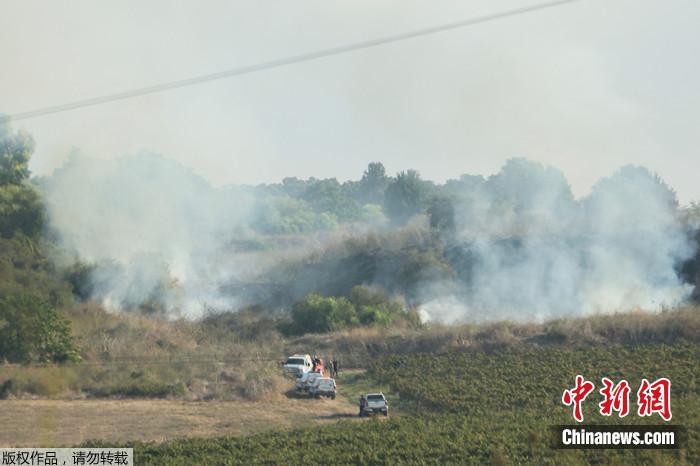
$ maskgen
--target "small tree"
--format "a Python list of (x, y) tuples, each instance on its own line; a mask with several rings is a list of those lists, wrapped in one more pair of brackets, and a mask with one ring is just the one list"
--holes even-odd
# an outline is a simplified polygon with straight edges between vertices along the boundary
[(11, 362), (62, 362), (78, 360), (79, 356), (70, 333), (70, 323), (58, 315), (57, 311), (42, 300), (31, 295), (12, 295), (0, 298), (0, 357)]

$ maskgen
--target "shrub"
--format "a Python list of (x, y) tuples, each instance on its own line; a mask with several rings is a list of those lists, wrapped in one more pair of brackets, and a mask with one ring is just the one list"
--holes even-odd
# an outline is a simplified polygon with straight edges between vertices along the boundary
[(381, 290), (363, 286), (356, 286), (351, 290), (349, 299), (345, 297), (326, 297), (316, 294), (309, 294), (294, 305), (291, 314), (292, 322), (288, 324), (282, 323), (279, 328), (283, 333), (294, 334), (329, 332), (362, 325), (367, 326), (387, 326), (402, 320), (412, 324), (419, 321), (415, 312), (405, 312), (401, 303), (390, 300), (386, 294)]
[(309, 294), (300, 301), (294, 304), (291, 314), (295, 332), (298, 333), (326, 332), (340, 329), (349, 326), (358, 324), (359, 320), (354, 306), (347, 298), (341, 297), (326, 297), (316, 294)]
[(11, 238), (0, 238), (0, 296), (7, 296), (25, 294), (40, 298), (51, 306), (61, 307), (72, 303), (71, 286), (56, 274), (55, 268), (49, 257), (54, 252), (45, 250), (49, 245), (42, 241), (31, 238), (21, 233), (17, 233)]
[(134, 382), (122, 385), (115, 386), (111, 386), (101, 389), (97, 389), (93, 391), (92, 395), (101, 397), (106, 396), (145, 398), (165, 398), (169, 396), (183, 396), (186, 392), (186, 386), (181, 382), (170, 384), (148, 381), (141, 382), (135, 381)]
[(4, 358), (11, 362), (62, 362), (79, 360), (79, 356), (70, 333), (70, 322), (60, 317), (56, 310), (40, 299), (30, 295), (11, 295), (0, 299), (0, 357)]

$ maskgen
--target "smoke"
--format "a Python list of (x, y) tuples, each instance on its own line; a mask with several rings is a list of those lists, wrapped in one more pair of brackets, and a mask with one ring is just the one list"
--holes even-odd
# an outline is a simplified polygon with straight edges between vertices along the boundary
[[(454, 221), (439, 223), (455, 227), (443, 236), (441, 248), (426, 242), (435, 236), (422, 229), (418, 237), (430, 254), (403, 252), (411, 244), (391, 246), (393, 230), (381, 230), (368, 223), (342, 228), (333, 234), (276, 235), (275, 239), (289, 244), (257, 249), (246, 242), (268, 238), (260, 233), (274, 222), (296, 229), (299, 221), (314, 228), (333, 222), (326, 214), (311, 214), (300, 200), (278, 194), (279, 185), (258, 190), (242, 187), (215, 188), (178, 164), (149, 153), (102, 161), (73, 154), (63, 167), (42, 182), (48, 201), (51, 226), (75, 260), (93, 265), (90, 272), (90, 294), (112, 309), (139, 308), (196, 317), (206, 308), (233, 309), (256, 302), (285, 307), (307, 292), (341, 294), (360, 284), (381, 286), (421, 304), (420, 312), (425, 320), (448, 322), (493, 320), (497, 319), (540, 320), (554, 317), (634, 309), (658, 310), (683, 302), (693, 289), (678, 277), (679, 266), (694, 254), (693, 244), (678, 219), (676, 194), (657, 177), (644, 168), (627, 166), (594, 185), (589, 195), (577, 200), (560, 170), (523, 159), (510, 159), (499, 172), (488, 178), (465, 176), (434, 188), (438, 194), (452, 198)], [(261, 199), (265, 200), (272, 210), (261, 212)]]
[[(470, 186), (456, 210), (459, 244), (466, 261), (456, 265), (469, 280), (451, 283), (430, 284), (423, 292), (426, 319), (449, 322), (498, 319), (537, 320), (562, 316), (635, 309), (658, 310), (676, 305), (686, 299), (693, 287), (679, 280), (677, 266), (694, 255), (693, 246), (677, 218), (676, 194), (657, 177), (642, 167), (627, 166), (594, 185), (590, 195), (577, 201), (573, 197), (564, 176), (558, 170), (521, 159), (512, 159), (498, 173), (476, 187)], [(435, 292), (441, 289), (457, 290), (447, 294)]]
[(235, 306), (234, 298), (220, 294), (219, 285), (239, 270), (235, 263), (236, 257), (225, 257), (232, 250), (223, 246), (243, 227), (252, 205), (249, 196), (231, 189), (214, 189), (204, 180), (175, 163), (156, 155), (144, 154), (111, 160), (94, 159), (74, 153), (65, 164), (43, 183), (47, 195), (49, 215), (52, 229), (57, 232), (65, 247), (75, 252), (78, 260), (96, 265), (91, 274), (93, 296), (111, 308), (128, 308), (147, 303), (163, 307), (168, 312), (178, 309), (189, 315), (200, 312), (203, 305), (223, 307)]

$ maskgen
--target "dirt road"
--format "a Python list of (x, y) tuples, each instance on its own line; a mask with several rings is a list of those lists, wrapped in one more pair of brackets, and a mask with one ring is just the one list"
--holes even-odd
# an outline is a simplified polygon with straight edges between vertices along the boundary
[(117, 442), (130, 440), (161, 441), (181, 437), (196, 437), (234, 435), (243, 435), (268, 429), (290, 428), (354, 417), (357, 408), (343, 397), (333, 400), (294, 399), (282, 396), (270, 402), (224, 401), (194, 402), (186, 401), (152, 400), (0, 400), (0, 447), (44, 447), (73, 446), (90, 439), (97, 439)]

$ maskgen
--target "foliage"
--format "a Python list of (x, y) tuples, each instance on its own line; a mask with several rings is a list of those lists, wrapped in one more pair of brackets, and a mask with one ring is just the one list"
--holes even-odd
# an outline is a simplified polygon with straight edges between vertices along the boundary
[(291, 313), (292, 324), (286, 329), (287, 333), (296, 334), (328, 332), (361, 325), (366, 326), (387, 326), (402, 320), (417, 324), (418, 320), (415, 313), (406, 312), (399, 302), (390, 300), (383, 292), (361, 286), (357, 286), (352, 289), (349, 299), (345, 297), (326, 297), (313, 293), (306, 296), (301, 300), (294, 304)]
[(294, 304), (291, 313), (292, 320), (296, 333), (303, 333), (326, 332), (340, 329), (345, 327), (360, 324), (355, 307), (350, 302), (346, 297), (326, 297), (316, 294), (309, 294), (300, 301)]
[(362, 207), (361, 216), (361, 221), (371, 224), (379, 223), (385, 220), (382, 209), (382, 206), (378, 204), (366, 204)]
[(517, 213), (549, 209), (554, 213), (565, 212), (575, 201), (569, 185), (563, 173), (555, 168), (547, 166), (522, 158), (514, 158), (508, 160), (498, 173), (488, 178), (486, 188), (495, 203), (500, 203), (507, 206)]
[(124, 385), (108, 386), (103, 389), (94, 390), (90, 395), (101, 397), (118, 397), (141, 398), (163, 398), (171, 396), (183, 396), (186, 392), (186, 387), (183, 383), (179, 382), (172, 384), (168, 384), (150, 381), (142, 382), (133, 381)]
[(442, 233), (450, 235), (454, 233), (456, 229), (455, 214), (455, 210), (453, 202), (449, 197), (436, 197), (431, 201), (427, 211), (428, 214), (430, 227)]
[(0, 296), (25, 294), (41, 298), (50, 305), (60, 307), (69, 304), (72, 300), (70, 287), (61, 277), (53, 263), (47, 256), (46, 251), (47, 245), (38, 240), (33, 239), (20, 233), (8, 239), (0, 238)]
[(24, 131), (13, 133), (9, 125), (0, 123), (0, 238), (11, 238), (18, 232), (35, 239), (43, 231), (44, 209), (41, 198), (35, 188), (28, 184), (29, 171), (28, 166), (31, 155), (34, 149), (33, 139)]
[(0, 125), (0, 296), (6, 296), (24, 294), (41, 299), (51, 306), (60, 306), (70, 302), (70, 288), (60, 277), (48, 256), (52, 245), (41, 238), (45, 225), (45, 211), (42, 198), (39, 193), (28, 181), (29, 174), (28, 165), (34, 146), (32, 138), (24, 132), (13, 133), (8, 125)]
[(384, 193), (391, 179), (386, 174), (385, 168), (381, 162), (373, 162), (368, 164), (367, 168), (364, 172), (359, 184), (359, 188), (360, 196), (364, 203), (377, 204), (382, 204), (384, 200)]
[(333, 179), (317, 180), (309, 184), (303, 193), (302, 197), (313, 209), (316, 213), (323, 214), (334, 215), (341, 222), (349, 222), (359, 220), (361, 212), (360, 207), (356, 201), (345, 194), (337, 180)]
[(393, 221), (400, 224), (405, 222), (415, 215), (424, 211), (427, 194), (427, 190), (417, 171), (413, 170), (398, 173), (396, 179), (391, 182), (386, 189), (384, 201), (384, 213)]
[(417, 250), (405, 251), (399, 268), (396, 274), (396, 283), (400, 290), (406, 290), (406, 295), (411, 296), (415, 296), (419, 284), (437, 281), (447, 280), (453, 277), (454, 273), (449, 263), (444, 260), (442, 256), (442, 251), (437, 248), (423, 251)]
[(36, 238), (41, 234), (44, 226), (44, 219), (45, 215), (43, 203), (38, 192), (32, 186), (25, 184), (10, 184), (0, 185), (0, 237), (5, 238), (12, 238), (16, 233), (20, 233), (29, 237)]
[(4, 123), (0, 123), (0, 186), (4, 186), (10, 184), (20, 184), (29, 177), (29, 170), (28, 166), (30, 157), (34, 150), (34, 139), (25, 131), (13, 132), (8, 124)]
[(78, 353), (70, 333), (70, 325), (68, 321), (60, 317), (54, 308), (45, 302), (30, 295), (10, 295), (0, 298), (0, 357), (12, 362), (28, 362), (32, 361), (49, 362), (57, 362), (74, 361), (79, 359)]
[[(368, 373), (375, 387), (389, 386), (395, 414), (397, 397), (401, 410), (390, 419), (348, 422), (290, 431), (276, 431), (241, 437), (178, 440), (160, 444), (134, 443), (137, 464), (421, 464), (498, 464), (569, 465), (602, 464), (697, 464), (700, 438), (697, 426), (700, 420), (700, 368), (696, 362), (700, 356), (700, 346), (680, 344), (671, 346), (659, 345), (629, 347), (605, 346), (590, 348), (522, 348), (516, 351), (481, 353), (457, 352), (390, 357), (377, 360)], [(570, 409), (561, 404), (561, 392), (572, 385), (575, 374), (580, 372), (600, 385), (599, 377), (626, 378), (635, 389), (641, 378), (669, 377), (673, 383), (673, 423), (687, 426), (689, 433), (687, 447), (675, 451), (643, 450), (558, 450), (551, 448), (549, 425), (572, 423)], [(584, 404), (584, 415), (590, 423), (661, 424), (661, 418), (641, 418), (630, 415), (622, 420), (598, 416), (596, 396), (590, 396)]]
[(254, 228), (261, 233), (270, 234), (301, 234), (321, 230), (331, 230), (337, 228), (338, 221), (335, 215), (324, 212), (319, 214), (313, 211), (305, 200), (284, 197), (266, 199), (259, 202), (256, 211), (256, 216), (253, 223)]
[(98, 267), (94, 264), (89, 264), (82, 262), (76, 262), (63, 271), (63, 277), (70, 285), (74, 295), (81, 300), (85, 301), (92, 297), (95, 290), (95, 287), (92, 279), (92, 275)]

